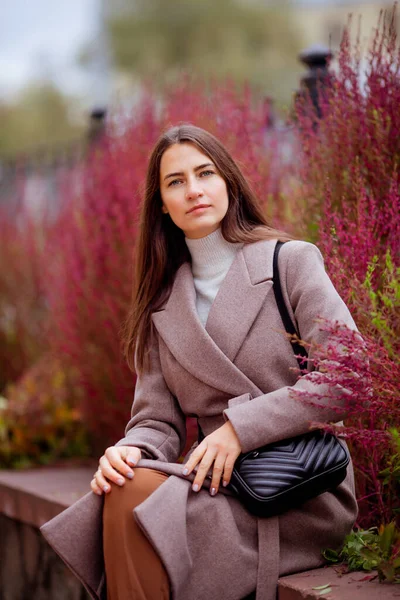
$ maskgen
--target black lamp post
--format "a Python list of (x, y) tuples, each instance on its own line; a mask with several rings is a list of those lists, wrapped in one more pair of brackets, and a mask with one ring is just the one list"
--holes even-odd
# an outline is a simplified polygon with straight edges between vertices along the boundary
[(91, 111), (89, 118), (88, 138), (89, 144), (92, 144), (98, 142), (102, 139), (105, 130), (106, 108), (96, 108)]
[(88, 136), (89, 144), (95, 144), (103, 139), (106, 129), (107, 108), (110, 104), (111, 88), (112, 61), (109, 37), (108, 27), (107, 23), (112, 13), (112, 3), (107, 2), (107, 0), (96, 0), (96, 10), (97, 29), (92, 51), (91, 63), (92, 83), (91, 92), (93, 96), (94, 106), (90, 113), (89, 119)]
[(299, 91), (297, 92), (296, 99), (308, 97), (312, 101), (318, 118), (322, 116), (320, 101), (325, 91), (330, 88), (335, 76), (329, 70), (329, 66), (334, 54), (329, 48), (321, 45), (313, 45), (300, 53), (298, 56), (299, 60), (310, 70), (301, 78), (301, 86)]

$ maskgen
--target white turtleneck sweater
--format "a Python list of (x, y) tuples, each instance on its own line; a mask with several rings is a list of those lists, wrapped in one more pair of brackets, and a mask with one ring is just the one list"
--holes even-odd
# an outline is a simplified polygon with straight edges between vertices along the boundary
[(192, 261), (192, 271), (196, 293), (196, 306), (200, 321), (205, 326), (211, 306), (216, 296), (220, 286), (228, 271), (234, 259), (239, 248), (243, 247), (243, 243), (231, 243), (226, 241), (223, 236), (220, 228), (214, 232), (202, 238), (196, 239), (185, 238), (186, 243), (191, 255)]

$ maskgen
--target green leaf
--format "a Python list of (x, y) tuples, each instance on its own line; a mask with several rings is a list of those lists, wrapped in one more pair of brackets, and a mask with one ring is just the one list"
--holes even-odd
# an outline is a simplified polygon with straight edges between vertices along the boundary
[(331, 583), (326, 583), (328, 584), (319, 585), (321, 586), (316, 586), (311, 589), (315, 590), (322, 590), (327, 588), (331, 586)]
[(371, 549), (367, 548), (363, 548), (360, 552), (360, 554), (363, 558), (373, 562), (379, 561), (381, 557), (379, 553)]
[[(387, 581), (393, 583), (400, 579), (400, 531), (396, 526), (395, 522), (392, 522), (387, 525), (381, 526), (379, 530), (375, 527), (365, 530), (357, 530), (353, 531), (345, 538), (343, 548), (339, 551), (327, 549), (321, 554), (331, 563), (343, 562), (346, 566), (348, 571), (364, 570), (368, 572), (377, 569), (380, 581)], [(312, 589), (318, 589), (322, 591), (328, 588), (330, 584), (326, 584)]]
[(395, 575), (395, 571), (394, 566), (388, 563), (381, 563), (378, 567), (378, 572), (379, 580), (382, 581), (388, 581), (390, 584), (394, 579)]
[(398, 557), (394, 560), (392, 564), (395, 569), (400, 569), (400, 556)]
[(323, 557), (330, 563), (336, 563), (340, 561), (340, 556), (338, 552), (332, 549), (328, 548), (323, 551), (322, 552)]
[(390, 551), (390, 549), (394, 539), (395, 529), (395, 523), (391, 522), (390, 524), (386, 525), (383, 529), (382, 533), (380, 535), (380, 546), (384, 554), (388, 556)]

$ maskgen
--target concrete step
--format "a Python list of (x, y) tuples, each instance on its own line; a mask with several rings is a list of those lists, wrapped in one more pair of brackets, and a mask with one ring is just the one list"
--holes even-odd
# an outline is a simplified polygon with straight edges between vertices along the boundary
[(278, 600), (396, 600), (400, 599), (400, 585), (379, 583), (378, 579), (370, 580), (376, 573), (355, 572), (339, 575), (333, 567), (325, 567), (284, 577), (279, 580), (278, 593)]

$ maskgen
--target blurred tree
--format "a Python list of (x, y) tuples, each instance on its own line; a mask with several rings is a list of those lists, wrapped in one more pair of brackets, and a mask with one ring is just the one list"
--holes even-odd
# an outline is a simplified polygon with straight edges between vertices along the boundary
[(76, 124), (71, 115), (71, 109), (74, 104), (73, 100), (63, 95), (51, 81), (32, 84), (25, 88), (14, 101), (0, 104), (0, 158), (9, 158), (18, 154), (33, 151), (43, 146), (47, 148), (58, 144), (62, 145), (81, 137), (84, 130), (83, 125)]
[[(111, 0), (109, 27), (114, 64), (121, 71), (132, 74), (133, 78), (149, 78), (156, 84), (161, 86), (167, 81), (175, 80), (184, 70), (200, 76), (221, 78), (228, 76), (239, 82), (249, 81), (264, 93), (272, 96), (279, 102), (290, 102), (292, 92), (297, 86), (300, 69), (296, 58), (304, 43), (295, 25), (288, 1), (282, 0), (279, 8), (234, 0), (147, 0), (127, 0), (124, 12), (118, 12), (119, 2)], [(90, 64), (91, 50), (89, 46), (81, 55), (82, 64)], [(116, 10), (113, 17), (113, 2)]]

